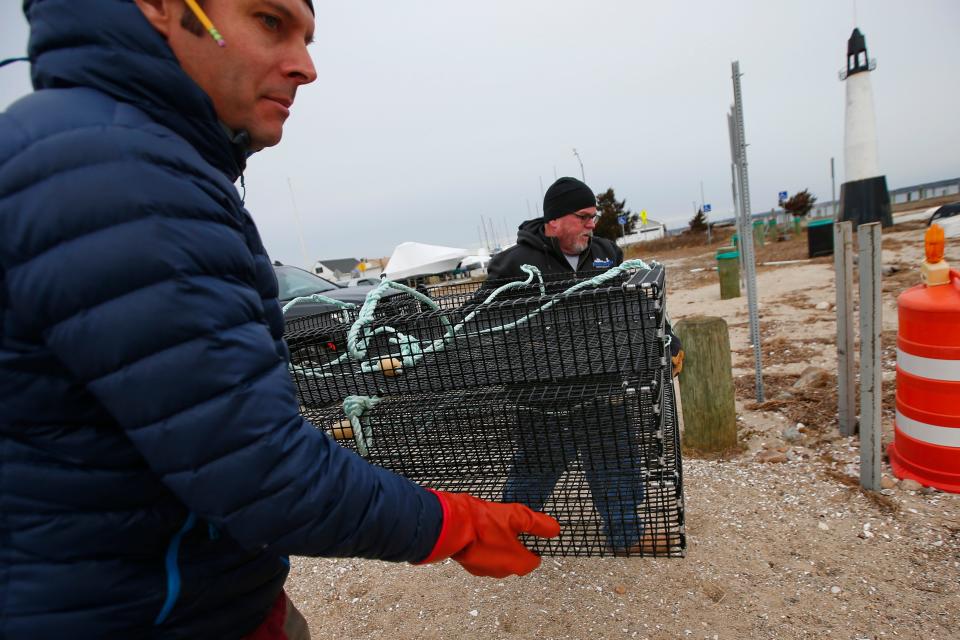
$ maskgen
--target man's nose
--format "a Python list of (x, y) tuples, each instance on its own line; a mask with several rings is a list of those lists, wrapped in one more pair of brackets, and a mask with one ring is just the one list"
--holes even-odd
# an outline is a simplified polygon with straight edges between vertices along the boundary
[(317, 73), (311, 57), (305, 45), (297, 46), (291, 58), (286, 75), (291, 78), (295, 79), (299, 85), (308, 84), (314, 82), (317, 78)]

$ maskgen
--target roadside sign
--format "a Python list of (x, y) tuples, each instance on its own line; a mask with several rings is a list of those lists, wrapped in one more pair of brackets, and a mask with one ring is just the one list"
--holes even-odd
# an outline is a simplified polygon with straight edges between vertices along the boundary
[(618, 219), (618, 222), (621, 226), (626, 224), (627, 222), (626, 217), (624, 216), (618, 216), (617, 221)]
[(704, 204), (703, 207), (703, 211), (704, 213), (708, 213), (711, 212), (712, 209), (711, 204)]
[(641, 217), (642, 225), (646, 226), (647, 222), (647, 212), (645, 209), (640, 211), (642, 212), (640, 213)]
[(788, 192), (786, 191), (780, 191), (778, 194), (778, 200), (779, 202), (783, 202), (787, 200), (788, 196)]

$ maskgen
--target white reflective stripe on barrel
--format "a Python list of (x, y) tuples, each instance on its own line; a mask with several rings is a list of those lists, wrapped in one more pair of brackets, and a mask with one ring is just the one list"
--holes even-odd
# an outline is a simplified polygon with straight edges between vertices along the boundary
[(950, 360), (921, 357), (907, 353), (898, 348), (897, 353), (897, 365), (907, 373), (917, 376), (935, 380), (951, 382), (960, 382), (960, 360)]
[(897, 409), (896, 414), (896, 426), (905, 434), (915, 439), (926, 443), (949, 447), (960, 448), (960, 428), (937, 426), (917, 421), (905, 416)]

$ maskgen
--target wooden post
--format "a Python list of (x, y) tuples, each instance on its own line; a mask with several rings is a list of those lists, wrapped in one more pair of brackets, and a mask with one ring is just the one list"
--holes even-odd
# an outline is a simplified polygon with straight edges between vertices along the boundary
[(881, 375), (881, 332), (882, 318), (881, 295), (881, 223), (860, 224), (858, 230), (859, 252), (860, 334), (861, 341), (860, 352), (860, 442), (861, 456), (860, 481), (863, 488), (876, 491), (880, 490), (882, 380)]
[(729, 336), (726, 322), (722, 318), (714, 317), (696, 316), (681, 320), (674, 327), (675, 332), (682, 342), (685, 354), (683, 369), (679, 377), (684, 425), (684, 445), (707, 452), (723, 451), (737, 445), (737, 427)]
[(838, 413), (839, 433), (844, 436), (852, 436), (856, 431), (855, 358), (853, 287), (853, 256), (852, 223), (848, 221), (834, 223), (834, 255), (836, 298), (838, 389)]

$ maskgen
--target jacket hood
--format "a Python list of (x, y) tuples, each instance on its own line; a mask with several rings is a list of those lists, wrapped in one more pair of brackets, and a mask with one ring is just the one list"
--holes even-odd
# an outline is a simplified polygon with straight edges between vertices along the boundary
[(544, 233), (545, 219), (541, 217), (525, 221), (518, 226), (518, 231), (517, 244), (526, 244), (538, 249), (548, 248), (553, 244), (550, 240)]
[(34, 89), (85, 87), (99, 91), (121, 102), (131, 104), (187, 140), (209, 162), (235, 181), (244, 169), (247, 149), (243, 136), (231, 137), (219, 121), (210, 98), (183, 70), (164, 38), (152, 27), (132, 0), (25, 0), (23, 7), (31, 29), (28, 50)]

